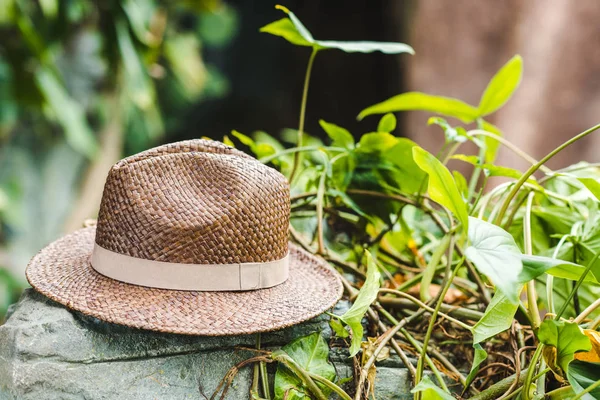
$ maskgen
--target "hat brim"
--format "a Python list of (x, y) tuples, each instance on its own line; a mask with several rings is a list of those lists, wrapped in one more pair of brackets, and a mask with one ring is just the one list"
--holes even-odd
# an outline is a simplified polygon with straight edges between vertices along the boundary
[(128, 284), (105, 277), (94, 270), (90, 263), (96, 231), (95, 226), (79, 230), (52, 243), (37, 254), (28, 265), (25, 275), (33, 288), (50, 298), (72, 309), (108, 322), (148, 330), (180, 334), (216, 336), (246, 334), (276, 330), (308, 320), (331, 308), (341, 297), (343, 288), (338, 275), (321, 259), (290, 243), (290, 262), (289, 277), (287, 281), (272, 288), (239, 292), (209, 292), (164, 290)]

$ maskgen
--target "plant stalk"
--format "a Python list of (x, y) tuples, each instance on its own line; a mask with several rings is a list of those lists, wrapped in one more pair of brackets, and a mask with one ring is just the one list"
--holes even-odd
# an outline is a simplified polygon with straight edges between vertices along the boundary
[[(319, 49), (313, 47), (308, 63), (304, 81), (303, 92), (301, 103), (300, 112), (298, 134), (297, 147), (301, 147), (302, 145), (305, 121), (306, 106), (307, 102), (308, 91), (313, 63)], [(297, 171), (300, 160), (300, 154), (295, 152), (294, 157), (292, 170), (289, 178), (290, 184), (293, 180)]]

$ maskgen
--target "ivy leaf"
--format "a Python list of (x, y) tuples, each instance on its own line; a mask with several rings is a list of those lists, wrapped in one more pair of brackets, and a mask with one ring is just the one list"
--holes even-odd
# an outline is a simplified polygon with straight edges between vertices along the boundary
[(388, 113), (383, 116), (379, 122), (377, 130), (379, 132), (387, 132), (389, 133), (396, 129), (397, 121), (395, 116), (391, 113)]
[(332, 141), (332, 146), (336, 147), (340, 147), (348, 149), (353, 149), (355, 144), (354, 138), (350, 132), (346, 129), (332, 123), (329, 123), (321, 119), (319, 122), (320, 125), (330, 138)]
[(411, 391), (411, 393), (423, 392), (422, 399), (433, 400), (455, 400), (455, 398), (433, 383), (428, 376), (424, 376), (421, 380)]
[(419, 167), (429, 175), (428, 190), (429, 195), (433, 200), (449, 209), (456, 217), (462, 225), (462, 227), (466, 232), (469, 222), (466, 206), (459, 191), (452, 175), (446, 167), (434, 156), (420, 147), (413, 147), (413, 159)]
[[(600, 380), (600, 363), (594, 362), (587, 362), (575, 360), (569, 364), (567, 374), (568, 380), (572, 387), (573, 391), (577, 394), (581, 392)], [(580, 398), (583, 400), (594, 400), (600, 398), (600, 387), (599, 387), (585, 394)]]
[(561, 370), (567, 372), (570, 361), (573, 361), (575, 353), (582, 351), (589, 351), (592, 349), (589, 338), (582, 332), (577, 323), (547, 319), (542, 322), (537, 333), (538, 338), (540, 342), (547, 346), (550, 351), (545, 351), (544, 356), (549, 367), (556, 371), (558, 366)]
[(503, 66), (494, 76), (489, 83), (483, 94), (478, 107), (478, 115), (483, 116), (488, 115), (496, 111), (504, 105), (512, 95), (518, 86), (521, 80), (523, 64), (521, 56), (516, 55)]
[(350, 349), (350, 357), (356, 355), (360, 349), (363, 335), (363, 327), (361, 322), (370, 305), (376, 300), (380, 285), (380, 273), (369, 251), (365, 251), (367, 263), (367, 273), (366, 279), (355, 300), (351, 308), (343, 315), (339, 317), (345, 324), (349, 326), (352, 332), (352, 339)]
[(466, 123), (470, 123), (476, 120), (479, 116), (477, 108), (470, 105), (457, 99), (440, 96), (431, 95), (420, 92), (408, 92), (390, 98), (382, 102), (369, 107), (361, 111), (357, 118), (361, 120), (368, 115), (402, 111), (417, 110), (427, 111), (450, 117), (456, 118)]
[(482, 347), (478, 342), (473, 345), (474, 349), (474, 358), (472, 366), (470, 371), (465, 381), (464, 389), (466, 390), (472, 382), (476, 376), (479, 371), (479, 368), (482, 362), (486, 359), (488, 354)]
[(313, 47), (315, 50), (334, 49), (338, 49), (348, 53), (360, 52), (363, 53), (369, 53), (377, 51), (387, 54), (394, 54), (407, 53), (414, 54), (414, 50), (408, 45), (402, 43), (384, 42), (358, 41), (341, 41), (315, 40), (310, 32), (292, 11), (281, 5), (277, 5), (276, 8), (286, 13), (289, 19), (284, 19), (276, 21), (261, 28), (260, 31), (282, 37), (291, 43), (296, 45)]
[[(320, 376), (332, 382), (336, 375), (334, 367), (328, 360), (329, 354), (329, 349), (326, 342), (320, 334), (316, 332), (309, 335), (295, 339), (280, 350), (286, 353), (298, 364), (305, 370), (312, 373)], [(286, 398), (290, 400), (311, 399), (310, 392), (302, 383), (300, 379), (283, 365), (279, 364), (276, 372), (274, 384), (276, 398)], [(329, 394), (330, 390), (320, 384), (318, 384), (325, 395)]]
[(515, 303), (508, 299), (502, 292), (498, 291), (493, 297), (490, 303), (486, 309), (483, 316), (473, 327), (473, 339), (474, 343), (480, 343), (510, 328), (516, 312), (518, 308), (518, 303)]

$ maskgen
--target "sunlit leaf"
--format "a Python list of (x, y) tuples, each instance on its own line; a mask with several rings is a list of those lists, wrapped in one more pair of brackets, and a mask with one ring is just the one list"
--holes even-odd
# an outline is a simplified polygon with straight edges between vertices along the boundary
[[(315, 332), (307, 336), (298, 338), (286, 345), (280, 350), (286, 353), (301, 367), (305, 370), (331, 381), (335, 378), (336, 374), (333, 365), (328, 361), (329, 353), (328, 345), (320, 334)], [(311, 393), (297, 376), (283, 365), (279, 364), (276, 372), (274, 384), (276, 398), (281, 399), (286, 398), (290, 400), (311, 399)], [(331, 392), (326, 387), (320, 386), (324, 394), (328, 394)]]
[(458, 119), (466, 123), (473, 122), (478, 116), (478, 109), (457, 99), (439, 96), (431, 95), (419, 92), (408, 92), (393, 97), (382, 102), (369, 107), (361, 111), (357, 118), (360, 120), (369, 115), (412, 110), (418, 110), (427, 111)]
[(336, 318), (332, 318), (329, 322), (329, 324), (332, 329), (337, 337), (344, 338), (348, 337), (349, 333), (341, 322)]
[(319, 120), (320, 125), (330, 138), (332, 141), (332, 146), (337, 147), (341, 147), (345, 148), (350, 149), (354, 148), (354, 139), (351, 133), (346, 129), (332, 123), (327, 122), (323, 120)]
[[(567, 371), (569, 363), (574, 359), (575, 353), (583, 351), (591, 351), (590, 339), (582, 332), (577, 323), (564, 321), (558, 321), (551, 319), (545, 319), (538, 329), (537, 336), (540, 342), (551, 348), (555, 348), (557, 351), (550, 353), (548, 352), (544, 353), (547, 365), (556, 371), (557, 365), (563, 371)], [(554, 359), (549, 358), (547, 354), (552, 354)]]
[(506, 297), (503, 293), (498, 291), (493, 297), (490, 303), (487, 307), (482, 318), (477, 322), (473, 328), (473, 342), (478, 343), (482, 342), (510, 328), (512, 324), (515, 314), (518, 308), (518, 303), (513, 302)]
[(365, 251), (365, 255), (367, 262), (367, 277), (356, 298), (351, 308), (343, 315), (339, 317), (343, 322), (349, 326), (352, 332), (352, 339), (350, 349), (349, 349), (351, 358), (359, 352), (363, 334), (363, 327), (361, 322), (370, 305), (376, 300), (380, 285), (380, 273), (369, 251)]
[[(544, 273), (560, 278), (572, 280), (578, 280), (583, 274), (586, 268), (583, 266), (575, 263), (543, 256), (528, 255), (522, 254), (521, 259), (524, 267), (519, 277), (520, 282), (526, 282), (529, 280), (534, 279)], [(598, 283), (596, 278), (592, 273), (587, 273), (583, 282)]]
[(289, 18), (284, 18), (277, 21), (271, 23), (260, 28), (260, 32), (268, 33), (277, 36), (281, 37), (285, 39), (289, 42), (295, 45), (302, 46), (313, 46), (313, 43), (309, 42), (300, 35), (292, 22)]
[(595, 179), (593, 178), (579, 177), (577, 179), (592, 193), (597, 200), (600, 200), (600, 183)]
[(522, 66), (523, 62), (521, 56), (516, 55), (503, 66), (494, 76), (489, 83), (483, 94), (479, 104), (478, 112), (481, 117), (492, 113), (496, 111), (504, 105), (512, 95), (520, 83), (522, 74)]
[(429, 400), (456, 400), (453, 396), (446, 392), (435, 384), (428, 376), (424, 376), (421, 380), (410, 392), (413, 393), (422, 392), (422, 398)]
[(411, 46), (402, 43), (384, 42), (360, 41), (328, 41), (316, 40), (314, 43), (323, 49), (336, 49), (341, 50), (347, 53), (353, 53), (358, 52), (363, 53), (380, 52), (386, 54), (396, 54), (405, 53), (414, 54), (414, 51)]
[[(492, 137), (486, 136), (483, 138), (485, 146), (485, 159), (486, 163), (492, 163), (495, 161), (499, 146), (500, 146), (500, 142)], [(503, 136), (503, 135), (500, 129), (494, 125), (484, 120), (481, 120), (481, 128), (486, 131), (495, 135), (496, 136)]]
[(377, 130), (379, 132), (391, 132), (396, 129), (397, 121), (395, 116), (392, 113), (388, 113), (383, 116), (379, 122)]
[(429, 175), (428, 188), (428, 194), (433, 200), (449, 209), (456, 217), (461, 224), (463, 229), (467, 230), (469, 223), (466, 206), (458, 189), (452, 175), (446, 167), (436, 158), (430, 153), (419, 147), (413, 147), (413, 158), (419, 167)]

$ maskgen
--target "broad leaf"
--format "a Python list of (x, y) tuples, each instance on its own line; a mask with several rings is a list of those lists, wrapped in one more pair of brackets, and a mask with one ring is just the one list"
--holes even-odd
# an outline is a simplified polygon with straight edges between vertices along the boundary
[(492, 113), (496, 111), (506, 103), (518, 86), (521, 80), (522, 72), (522, 60), (521, 56), (517, 55), (507, 62), (495, 75), (489, 83), (483, 94), (479, 104), (478, 110), (479, 116), (484, 116)]
[(362, 319), (372, 303), (376, 300), (380, 285), (380, 273), (369, 251), (365, 251), (367, 263), (367, 277), (352, 306), (345, 314), (339, 317), (341, 320), (349, 326), (352, 332), (352, 339), (350, 349), (349, 349), (351, 358), (358, 353), (362, 341), (363, 333)]
[(521, 253), (511, 235), (500, 227), (473, 217), (469, 217), (468, 237), (471, 245), (464, 251), (467, 258), (474, 263), (478, 270), (490, 278), (497, 288), (506, 295), (508, 299), (514, 303), (518, 303), (521, 285), (519, 277), (523, 269), (523, 264), (521, 260)]
[(329, 324), (332, 329), (337, 337), (344, 338), (348, 337), (349, 335), (348, 331), (346, 329), (342, 323), (341, 321), (336, 318), (332, 318), (329, 322)]
[(511, 301), (501, 292), (496, 292), (487, 308), (482, 318), (477, 322), (473, 328), (473, 339), (474, 343), (480, 343), (510, 328), (512, 324), (515, 314), (518, 308), (518, 304)]
[(416, 110), (428, 111), (450, 117), (456, 118), (466, 123), (472, 122), (479, 117), (478, 109), (457, 99), (439, 96), (431, 95), (419, 92), (408, 92), (393, 97), (382, 102), (369, 107), (360, 112), (358, 119), (360, 120), (369, 115), (401, 111)]
[[(332, 382), (336, 375), (333, 365), (328, 361), (329, 353), (329, 349), (326, 343), (320, 334), (316, 332), (306, 336), (296, 339), (279, 350), (287, 353), (297, 364), (307, 371), (320, 376)], [(292, 372), (284, 366), (279, 364), (277, 370), (274, 383), (275, 387), (275, 396), (280, 399), (285, 398), (290, 400), (295, 399), (311, 399), (310, 393), (308, 389), (304, 387), (300, 379)], [(322, 391), (326, 394), (331, 393), (325, 387), (321, 386)]]
[(449, 209), (456, 217), (461, 224), (463, 229), (466, 231), (469, 223), (467, 210), (464, 202), (452, 175), (446, 167), (436, 158), (430, 153), (419, 147), (413, 147), (413, 157), (418, 166), (429, 175), (428, 190), (428, 194), (433, 200)]
[(421, 380), (411, 391), (411, 393), (423, 392), (422, 398), (428, 400), (455, 400), (455, 398), (436, 385), (431, 380), (428, 376), (424, 376)]
[[(600, 381), (600, 363), (587, 362), (575, 360), (570, 363), (568, 367), (567, 377), (575, 393), (580, 393), (596, 382)], [(598, 387), (580, 397), (583, 400), (595, 400), (600, 399), (600, 387)]]
[(459, 172), (457, 171), (452, 171), (452, 174), (455, 180), (457, 186), (465, 202), (468, 196), (468, 184), (465, 177)]
[(551, 319), (547, 319), (541, 324), (537, 333), (539, 341), (549, 348), (553, 348), (557, 351), (545, 351), (544, 356), (549, 367), (556, 371), (558, 366), (561, 370), (566, 372), (569, 364), (574, 358), (575, 353), (582, 351), (587, 351), (591, 350), (591, 346), (589, 338), (582, 332), (577, 323), (573, 323), (565, 321), (558, 321)]
[(377, 131), (380, 132), (387, 132), (389, 133), (396, 129), (397, 121), (395, 116), (391, 113), (386, 113), (381, 119), (378, 125)]
[(346, 129), (332, 123), (329, 123), (323, 120), (319, 120), (320, 125), (330, 138), (332, 141), (332, 146), (336, 147), (340, 147), (350, 149), (354, 148), (354, 139), (351, 133)]
[(473, 347), (474, 347), (474, 357), (472, 366), (470, 371), (466, 378), (464, 389), (468, 388), (476, 376), (479, 371), (480, 366), (483, 361), (487, 358), (487, 353), (482, 347), (479, 343), (475, 343)]
[(387, 54), (394, 54), (407, 53), (414, 54), (414, 50), (408, 45), (402, 43), (382, 42), (360, 41), (343, 41), (315, 40), (312, 35), (295, 14), (285, 7), (277, 4), (276, 8), (281, 10), (287, 14), (289, 18), (288, 23), (282, 21), (287, 19), (277, 21), (267, 25), (260, 29), (260, 31), (282, 37), (294, 44), (302, 46), (312, 46), (315, 50), (332, 49), (338, 49), (348, 53), (360, 52), (363, 53), (369, 53), (377, 51)]

